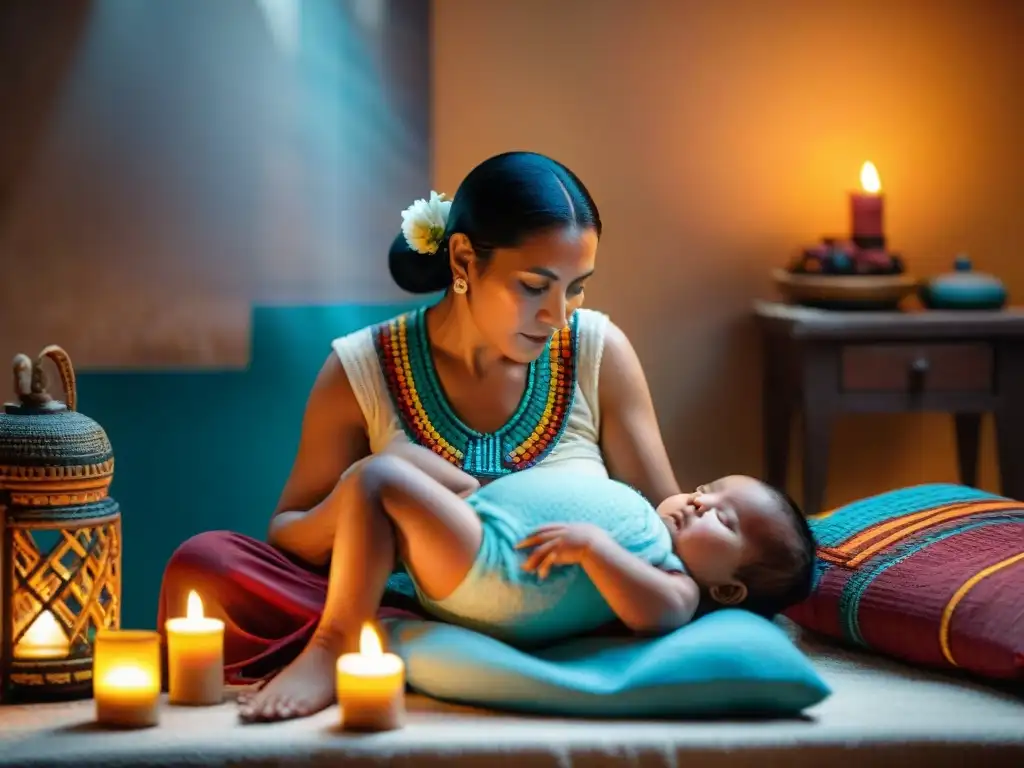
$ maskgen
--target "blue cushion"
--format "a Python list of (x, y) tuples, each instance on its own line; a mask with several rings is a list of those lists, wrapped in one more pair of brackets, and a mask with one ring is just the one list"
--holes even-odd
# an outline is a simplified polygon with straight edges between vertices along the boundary
[(793, 716), (825, 699), (831, 692), (809, 660), (780, 628), (764, 618), (742, 610), (728, 609), (711, 613), (670, 634), (656, 638), (600, 637), (577, 638), (539, 651), (524, 652), (475, 631), (433, 621), (395, 620), (388, 622), (391, 649), (406, 661), (409, 686), (414, 690), (437, 699), (489, 708), (553, 715), (612, 717), (768, 715)]

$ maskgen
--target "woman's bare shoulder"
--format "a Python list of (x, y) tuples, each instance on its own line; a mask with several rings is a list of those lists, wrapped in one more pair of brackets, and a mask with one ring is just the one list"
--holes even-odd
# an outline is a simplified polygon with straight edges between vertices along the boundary
[(345, 367), (337, 354), (331, 353), (325, 360), (314, 382), (309, 395), (306, 408), (306, 419), (343, 424), (354, 421), (362, 425), (363, 419), (351, 381)]

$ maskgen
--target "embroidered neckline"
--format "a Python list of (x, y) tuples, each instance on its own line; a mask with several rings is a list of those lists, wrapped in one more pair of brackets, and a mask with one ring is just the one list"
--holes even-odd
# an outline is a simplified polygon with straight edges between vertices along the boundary
[(505, 424), (494, 432), (484, 433), (467, 426), (454, 411), (444, 392), (431, 355), (426, 320), (426, 308), (420, 308), (374, 327), (373, 337), (379, 363), (403, 429), (411, 441), (429, 448), (455, 465), (478, 477), (497, 477), (534, 466), (552, 451), (564, 432), (576, 385), (576, 351), (578, 347), (579, 323), (575, 313), (568, 325), (553, 336), (540, 356), (528, 366), (524, 393), (515, 411)]

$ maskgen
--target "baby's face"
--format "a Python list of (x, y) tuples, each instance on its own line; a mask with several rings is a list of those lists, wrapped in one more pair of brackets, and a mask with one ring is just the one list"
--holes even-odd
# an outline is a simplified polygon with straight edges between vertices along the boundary
[(668, 528), (675, 553), (683, 560), (690, 575), (701, 585), (707, 587), (732, 583), (740, 566), (757, 561), (761, 554), (761, 542), (767, 537), (785, 535), (786, 521), (773, 495), (763, 483), (751, 477), (735, 475), (725, 477), (701, 486), (694, 492), (669, 497), (656, 510)]

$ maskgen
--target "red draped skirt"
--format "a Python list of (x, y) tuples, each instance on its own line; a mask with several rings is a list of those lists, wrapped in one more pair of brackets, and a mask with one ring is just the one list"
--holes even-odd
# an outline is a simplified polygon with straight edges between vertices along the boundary
[[(195, 589), (203, 598), (205, 614), (225, 620), (225, 676), (228, 683), (244, 684), (267, 678), (292, 661), (305, 646), (317, 625), (324, 605), (327, 586), (327, 568), (315, 569), (294, 559), (267, 543), (229, 531), (210, 531), (189, 539), (176, 550), (166, 566), (160, 595), (158, 625), (162, 634), (166, 617), (184, 615), (189, 591)], [(385, 605), (379, 610), (378, 618), (418, 616), (408, 610), (408, 600), (403, 607)]]

